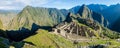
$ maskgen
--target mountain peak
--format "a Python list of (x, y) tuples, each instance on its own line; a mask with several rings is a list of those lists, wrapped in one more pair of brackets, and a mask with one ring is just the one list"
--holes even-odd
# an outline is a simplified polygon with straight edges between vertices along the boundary
[(82, 18), (91, 18), (91, 14), (90, 16), (91, 12), (91, 11), (84, 3), (79, 10), (78, 13), (78, 15), (79, 13), (81, 17), (82, 15)]
[(87, 7), (84, 3), (81, 7)]
[(24, 8), (31, 8), (33, 6), (28, 5)]
[(22, 9), (24, 10), (29, 9), (34, 7), (28, 5), (24, 8)]
[(71, 22), (72, 20), (71, 15), (72, 17), (72, 13), (68, 13), (68, 14), (65, 21), (67, 22)]
[(80, 9), (84, 9), (82, 10), (86, 9), (89, 10), (87, 6), (84, 4), (83, 4)]

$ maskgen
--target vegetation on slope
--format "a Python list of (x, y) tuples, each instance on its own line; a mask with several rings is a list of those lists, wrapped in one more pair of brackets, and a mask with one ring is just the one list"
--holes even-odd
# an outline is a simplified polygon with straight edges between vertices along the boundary
[(75, 46), (72, 44), (73, 43), (64, 38), (58, 35), (52, 34), (53, 33), (48, 33), (48, 31), (44, 30), (38, 30), (37, 32), (39, 33), (35, 35), (28, 38), (23, 41), (25, 41), (33, 43), (36, 47), (47, 48), (73, 48)]
[(116, 39), (120, 38), (120, 33), (118, 32), (113, 31), (106, 28), (104, 28), (102, 32), (104, 32), (102, 34), (107, 37), (111, 39)]
[(11, 27), (8, 29), (17, 29), (22, 27), (31, 28), (32, 23), (35, 23), (41, 26), (53, 26), (61, 22), (65, 19), (65, 17), (58, 9), (54, 8), (48, 8), (36, 7), (26, 6), (16, 17), (15, 16), (11, 22), (10, 22), (8, 27)]

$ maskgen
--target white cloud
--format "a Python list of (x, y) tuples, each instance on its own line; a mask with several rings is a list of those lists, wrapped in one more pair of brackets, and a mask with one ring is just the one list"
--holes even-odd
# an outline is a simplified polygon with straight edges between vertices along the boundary
[(13, 2), (5, 0), (0, 2), (0, 6), (4, 6), (9, 4), (13, 4), (11, 3)]
[(24, 5), (28, 5), (32, 2), (29, 0), (15, 0), (16, 3), (23, 3)]
[(37, 6), (43, 5), (49, 3), (50, 1), (54, 1), (52, 0), (0, 0), (1, 1), (0, 4), (0, 9), (17, 9), (25, 7), (26, 5)]
[(15, 9), (15, 7), (11, 6), (0, 6), (0, 9), (10, 10), (11, 9)]
[(15, 0), (15, 2), (25, 4), (23, 5), (28, 5), (37, 6), (46, 4), (52, 1), (56, 1), (54, 0)]

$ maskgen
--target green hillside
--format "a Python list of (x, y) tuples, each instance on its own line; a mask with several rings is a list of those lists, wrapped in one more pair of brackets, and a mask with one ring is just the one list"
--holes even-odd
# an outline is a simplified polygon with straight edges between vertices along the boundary
[[(58, 35), (56, 35), (52, 33), (48, 33), (48, 31), (42, 30), (38, 30), (37, 32), (39, 33), (35, 35), (28, 38), (23, 41), (25, 41), (33, 43), (36, 47), (47, 48), (74, 48), (74, 45), (72, 44), (73, 43), (64, 38)], [(23, 47), (29, 48), (29, 46), (25, 46)]]
[(52, 26), (57, 24), (61, 22), (65, 19), (65, 17), (58, 9), (54, 8), (48, 8), (36, 7), (26, 6), (17, 16), (13, 18), (13, 20), (9, 23), (8, 28), (9, 29), (17, 29), (21, 27), (31, 28), (31, 26), (34, 22), (35, 23), (41, 26)]

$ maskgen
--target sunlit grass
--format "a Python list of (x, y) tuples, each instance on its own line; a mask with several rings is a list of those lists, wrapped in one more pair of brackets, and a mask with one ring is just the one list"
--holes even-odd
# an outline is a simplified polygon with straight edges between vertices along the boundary
[(60, 36), (58, 36), (54, 34), (48, 33), (48, 31), (42, 30), (40, 30), (36, 31), (39, 33), (26, 39), (23, 41), (31, 42), (37, 46), (38, 47), (50, 48), (54, 48), (58, 47), (63, 48), (68, 48), (66, 47), (73, 48), (74, 47), (72, 43), (64, 38)]

